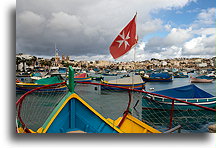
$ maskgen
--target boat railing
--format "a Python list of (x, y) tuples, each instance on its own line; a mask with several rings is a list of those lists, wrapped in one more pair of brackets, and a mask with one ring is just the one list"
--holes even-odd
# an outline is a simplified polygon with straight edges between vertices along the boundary
[[(216, 99), (216, 97), (211, 97), (213, 98), (182, 98), (179, 100), (187, 101), (185, 102), (192, 101), (196, 101), (197, 103), (200, 102), (207, 101), (211, 101)], [(173, 99), (163, 97), (156, 95), (151, 95), (153, 100), (158, 99), (160, 99), (164, 102), (166, 102), (166, 100), (171, 100)]]
[[(168, 115), (168, 119), (166, 116), (165, 120), (169, 123), (169, 129), (172, 129), (173, 125), (173, 123), (175, 120), (175, 112), (178, 108), (178, 105), (176, 105), (177, 102), (184, 103), (208, 112), (213, 112), (215, 119), (215, 114), (216, 110), (213, 108), (211, 108), (194, 103), (179, 99), (162, 95), (157, 94), (143, 90), (140, 90), (118, 86), (113, 86), (107, 84), (88, 82), (74, 82), (74, 77), (70, 76), (71, 78), (68, 83), (64, 82), (55, 84), (47, 85), (33, 89), (29, 91), (22, 95), (16, 103), (17, 112), (16, 116), (26, 133), (27, 132), (32, 132), (28, 129), (28, 125), (26, 125), (26, 120), (28, 118), (26, 117), (31, 118), (31, 115), (27, 115), (27, 117), (24, 115), (22, 117), (21, 113), (22, 107), (25, 102), (25, 100), (32, 100), (33, 103), (37, 102), (39, 103), (35, 105), (39, 107), (41, 106), (40, 101), (40, 100), (28, 95), (37, 91), (38, 90), (48, 88), (52, 86), (61, 85), (67, 85), (70, 92), (77, 92), (77, 89), (79, 89), (76, 84), (81, 84), (99, 86), (106, 86), (107, 88), (111, 87), (114, 88), (118, 88), (122, 90), (123, 90), (124, 94), (129, 96), (129, 100), (127, 106), (125, 110), (125, 113), (122, 119), (122, 122), (120, 122), (118, 126), (122, 126), (121, 125), (124, 119), (124, 116), (130, 112), (130, 106), (132, 105), (131, 101), (135, 98), (132, 99), (131, 94), (133, 94), (133, 97), (140, 96), (138, 97), (146, 100), (150, 98), (151, 100), (153, 95), (154, 96), (163, 98), (168, 99), (169, 99), (171, 103), (169, 107), (166, 111)], [(50, 96), (42, 100), (46, 103), (41, 105), (45, 106), (45, 110), (47, 108), (47, 114), (49, 114), (51, 110), (53, 110), (56, 105), (58, 104), (59, 100), (57, 99), (52, 102), (52, 108), (48, 108), (46, 107), (51, 104), (50, 103), (49, 101), (53, 100), (56, 96), (53, 91), (53, 95), (52, 93), (48, 94)], [(31, 106), (31, 104), (27, 103), (25, 104), (27, 104), (26, 108), (24, 108), (27, 113), (30, 114), (30, 112), (28, 112), (28, 108), (32, 109), (36, 106)], [(197, 118), (199, 115), (196, 113), (194, 117), (193, 114), (190, 114), (190, 117)], [(42, 123), (46, 118), (48, 118), (43, 115), (44, 120), (39, 122)], [(134, 108), (136, 108), (138, 101), (138, 99), (134, 106)], [(150, 114), (154, 110), (150, 109), (149, 109)], [(150, 122), (144, 119), (143, 119), (143, 121)], [(45, 114), (41, 110), (41, 114)], [(89, 95), (87, 92), (87, 97), (89, 97)], [(59, 97), (60, 100), (63, 95)], [(28, 123), (31, 124), (36, 124), (34, 123)], [(118, 92), (122, 92), (120, 91), (118, 90)], [(26, 118), (26, 119), (22, 120), (24, 119), (22, 118)], [(28, 121), (31, 122), (31, 120)], [(84, 89), (86, 88), (81, 88)], [(121, 94), (116, 94), (119, 95)]]
[[(202, 108), (203, 109), (211, 111), (216, 112), (216, 109), (209, 108), (204, 106), (189, 102), (179, 99), (167, 96), (154, 93), (145, 91), (144, 90), (140, 90), (129, 88), (122, 87), (120, 86), (116, 86), (105, 84), (100, 83), (86, 82), (75, 82), (81, 84), (86, 84), (97, 85), (110, 87), (122, 89), (126, 91), (133, 92), (140, 92), (146, 94), (147, 94), (158, 97), (163, 98), (170, 100), (174, 101), (172, 102), (176, 101), (190, 105)], [(207, 98), (210, 99), (215, 99), (215, 97), (213, 98)], [(205, 99), (207, 99), (206, 97)]]
[[(203, 103), (200, 103), (196, 101), (183, 100), (175, 98), (157, 94), (143, 90), (140, 90), (118, 86), (112, 86), (107, 84), (88, 82), (77, 82), (77, 84), (84, 84), (102, 86), (106, 86), (106, 88), (117, 88), (121, 89), (123, 93), (124, 92), (126, 93), (128, 92), (129, 97), (131, 93), (133, 93), (133, 97), (141, 98), (147, 101), (149, 101), (148, 103), (152, 104), (155, 106), (153, 108), (143, 107), (142, 105), (142, 116), (144, 116), (142, 120), (147, 123), (152, 122), (153, 125), (155, 125), (151, 118), (154, 116), (155, 120), (166, 122), (166, 126), (168, 129), (172, 129), (174, 125), (175, 126), (188, 123), (191, 119), (194, 127), (197, 123), (195, 122), (205, 122), (205, 120), (209, 122), (214, 122), (215, 120), (215, 115), (216, 111), (215, 106), (212, 108), (207, 106), (203, 106)], [(158, 97), (162, 99), (170, 100), (168, 104), (164, 102), (166, 106), (164, 107), (162, 103), (156, 100), (157, 99), (153, 100), (153, 96)], [(209, 98), (208, 101), (208, 105), (211, 99), (212, 101), (210, 102), (214, 104), (216, 103), (212, 99), (216, 99), (214, 98)], [(144, 115), (144, 110), (147, 110), (146, 114), (152, 114), (152, 116)], [(127, 107), (126, 112), (127, 112), (130, 107)], [(148, 116), (150, 120), (144, 118)], [(188, 124), (187, 126), (186, 124), (187, 128), (191, 128)], [(179, 107), (183, 105), (183, 108)], [(161, 123), (155, 123), (158, 124), (163, 124)], [(129, 101), (128, 105), (131, 102)], [(162, 119), (157, 119), (157, 118), (161, 118)], [(183, 125), (182, 128), (184, 128)], [(160, 107), (162, 108), (157, 108)]]
[[(40, 92), (39, 90), (45, 89), (49, 89), (50, 87), (54, 87), (59, 86), (66, 85), (66, 82), (61, 82), (63, 83), (57, 83), (43, 86), (35, 88), (23, 94), (16, 102), (16, 121), (20, 124), (19, 126), (17, 122), (18, 129), (19, 127), (20, 126), (23, 130), (24, 132), (28, 133), (32, 133), (32, 131), (28, 129), (29, 125), (34, 125), (35, 127), (37, 123), (38, 124), (38, 128), (45, 120), (46, 118), (45, 116), (49, 117), (48, 116), (58, 103), (63, 96), (68, 92), (66, 91), (59, 93), (57, 90), (56, 93), (53, 89), (53, 91), (48, 93), (44, 92)], [(36, 112), (39, 112), (40, 110), (40, 114), (45, 118), (40, 117), (39, 119), (38, 117), (38, 121), (32, 121), (32, 118), (37, 117), (35, 116), (39, 117), (39, 115), (36, 115)], [(42, 107), (45, 106), (46, 106), (45, 109), (43, 111)], [(49, 108), (48, 105), (45, 104), (49, 104)], [(30, 113), (31, 111), (31, 115)]]

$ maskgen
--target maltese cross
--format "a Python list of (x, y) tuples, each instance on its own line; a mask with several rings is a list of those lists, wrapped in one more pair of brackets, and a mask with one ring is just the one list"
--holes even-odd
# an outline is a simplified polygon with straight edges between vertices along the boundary
[(123, 33), (118, 35), (123, 39), (121, 40), (115, 41), (119, 43), (118, 49), (124, 42), (125, 47), (125, 51), (128, 45), (129, 47), (129, 44), (127, 40), (131, 37), (129, 36), (130, 32), (130, 30), (127, 35), (126, 37), (123, 30)]

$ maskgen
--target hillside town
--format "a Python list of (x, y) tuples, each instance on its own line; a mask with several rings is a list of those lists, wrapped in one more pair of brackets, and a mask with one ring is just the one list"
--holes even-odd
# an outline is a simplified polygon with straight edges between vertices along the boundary
[(184, 58), (164, 59), (162, 60), (153, 58), (149, 60), (140, 61), (120, 62), (104, 61), (106, 60), (100, 61), (102, 60), (90, 61), (76, 61), (67, 56), (62, 55), (61, 57), (57, 55), (56, 56), (49, 59), (47, 59), (30, 55), (19, 53), (20, 54), (16, 54), (16, 71), (30, 71), (34, 69), (34, 67), (46, 67), (44, 68), (48, 69), (51, 67), (66, 67), (71, 66), (75, 69), (81, 69), (92, 70), (96, 69), (101, 70), (107, 69), (118, 70), (123, 70), (144, 69), (177, 69), (194, 70), (211, 69), (215, 69), (216, 61), (216, 57), (210, 58)]

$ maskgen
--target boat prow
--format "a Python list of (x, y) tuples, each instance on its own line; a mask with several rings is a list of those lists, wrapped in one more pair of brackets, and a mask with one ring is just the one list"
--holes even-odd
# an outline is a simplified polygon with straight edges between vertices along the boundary
[(83, 133), (121, 133), (123, 132), (109, 122), (101, 115), (83, 100), (76, 94), (74, 93), (69, 96), (61, 101), (44, 124), (38, 131), (38, 132), (45, 133), (78, 133), (76, 132)]
[(191, 83), (212, 83), (213, 81), (213, 79), (203, 79), (191, 77), (190, 80), (191, 78)]

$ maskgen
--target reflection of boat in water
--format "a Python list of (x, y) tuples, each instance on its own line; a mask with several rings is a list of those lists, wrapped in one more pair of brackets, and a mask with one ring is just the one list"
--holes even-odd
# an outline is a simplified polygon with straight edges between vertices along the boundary
[(203, 79), (191, 77), (190, 79), (191, 83), (212, 83), (213, 79)]
[(149, 77), (145, 76), (142, 76), (143, 81), (150, 82), (172, 82), (172, 75), (169, 75), (171, 74), (164, 72), (166, 73), (153, 73), (148, 76)]
[(102, 85), (101, 88), (102, 90), (105, 89), (123, 90), (122, 88), (110, 87), (108, 86), (116, 86), (123, 87), (128, 89), (129, 88), (138, 89), (140, 90), (145, 88), (145, 83), (139, 75), (135, 75), (131, 77), (122, 78), (114, 80), (106, 81), (101, 81), (102, 84), (106, 84), (104, 85)]

